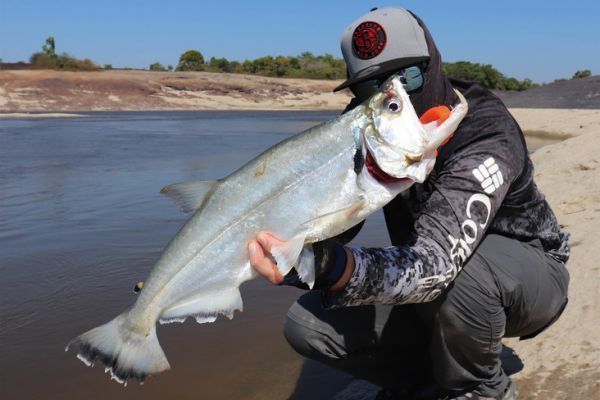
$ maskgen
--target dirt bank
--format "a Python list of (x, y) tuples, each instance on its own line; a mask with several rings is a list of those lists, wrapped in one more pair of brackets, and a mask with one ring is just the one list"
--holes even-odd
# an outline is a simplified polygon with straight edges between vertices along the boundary
[(67, 72), (47, 70), (15, 70), (11, 71), (0, 71), (0, 112), (74, 112), (97, 111), (121, 111), (243, 109), (266, 110), (321, 109), (342, 109), (348, 101), (349, 93), (335, 94), (331, 90), (340, 82), (323, 80), (287, 79), (234, 74), (199, 72), (187, 72), (183, 73), (115, 70), (91, 72)]

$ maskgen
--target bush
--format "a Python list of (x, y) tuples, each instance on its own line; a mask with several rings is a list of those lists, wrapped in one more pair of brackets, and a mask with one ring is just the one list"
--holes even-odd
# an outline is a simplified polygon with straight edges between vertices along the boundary
[(103, 68), (106, 70), (112, 70), (113, 68), (112, 64), (104, 64)]
[(585, 70), (579, 70), (573, 75), (571, 79), (576, 79), (583, 78), (591, 76), (591, 71), (587, 69)]
[(208, 70), (214, 72), (230, 72), (228, 67), (229, 65), (229, 61), (225, 58), (219, 58), (211, 57), (208, 64)]
[(149, 66), (149, 70), (152, 71), (165, 71), (167, 70), (161, 63), (157, 62), (155, 62)]
[(41, 69), (58, 69), (76, 71), (85, 71), (98, 70), (99, 68), (94, 62), (89, 59), (80, 60), (66, 53), (59, 55), (55, 54), (55, 41), (53, 37), (48, 37), (42, 48), (43, 52), (38, 52), (31, 55), (30, 60), (32, 68)]
[(199, 51), (195, 50), (188, 50), (181, 55), (179, 61), (176, 71), (200, 71), (204, 70), (204, 57)]
[(39, 69), (57, 69), (59, 68), (57, 60), (57, 57), (52, 57), (45, 53), (38, 52), (31, 55), (30, 59), (30, 63), (32, 68)]
[(457, 79), (476, 82), (487, 88), (503, 90), (515, 90), (520, 91), (528, 89), (535, 86), (530, 79), (525, 79), (520, 81), (512, 77), (506, 77), (491, 65), (487, 64), (472, 63), (467, 61), (459, 61), (452, 63), (443, 63), (443, 70), (446, 76)]
[(60, 69), (74, 71), (92, 71), (100, 69), (94, 62), (87, 58), (82, 60), (74, 57), (66, 53), (62, 53), (57, 59), (58, 68)]

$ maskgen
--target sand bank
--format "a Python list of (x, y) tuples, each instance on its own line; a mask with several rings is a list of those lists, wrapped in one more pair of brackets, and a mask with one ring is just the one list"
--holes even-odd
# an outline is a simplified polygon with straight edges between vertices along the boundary
[[(532, 341), (507, 340), (506, 344), (514, 349), (525, 365), (524, 369), (513, 377), (521, 385), (521, 398), (560, 399), (585, 399), (600, 398), (600, 321), (599, 317), (600, 287), (600, 266), (597, 261), (600, 242), (600, 130), (596, 130), (541, 149), (532, 155), (536, 170), (535, 175), (536, 182), (547, 198), (563, 227), (571, 233), (571, 257), (567, 265), (571, 278), (569, 290), (569, 304), (563, 315), (556, 324)], [(558, 129), (562, 122), (557, 120), (556, 125), (548, 127)]]
[(116, 70), (89, 72), (72, 72), (45, 70), (0, 71), (0, 112), (55, 112), (196, 110), (274, 110), (343, 109), (351, 96), (346, 92), (335, 94), (332, 91), (339, 81), (300, 79), (287, 79), (235, 74), (196, 72), (175, 73), (171, 72), (125, 71)]

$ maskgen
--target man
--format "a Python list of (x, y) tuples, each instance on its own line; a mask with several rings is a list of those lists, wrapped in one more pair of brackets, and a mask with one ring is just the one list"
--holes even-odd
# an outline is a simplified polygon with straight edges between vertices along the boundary
[[(336, 89), (349, 87), (355, 95), (349, 109), (367, 99), (384, 79), (394, 73), (403, 74), (413, 107), (420, 116), (433, 106), (456, 104), (455, 87), (463, 93), (469, 104), (469, 111), (450, 140), (440, 148), (434, 169), (426, 181), (399, 196), (383, 209), (393, 246), (388, 248), (349, 248), (343, 246), (360, 227), (337, 238), (313, 245), (317, 273), (316, 288), (301, 297), (289, 310), (284, 334), (292, 346), (301, 354), (381, 385), (402, 398), (417, 398), (422, 388), (435, 383), (435, 398), (456, 399), (516, 399), (516, 387), (501, 368), (501, 338), (510, 336), (534, 337), (557, 319), (567, 303), (568, 272), (564, 267), (569, 255), (568, 234), (560, 230), (554, 215), (533, 181), (533, 169), (520, 128), (497, 97), (477, 84), (449, 80), (443, 75), (441, 57), (429, 32), (421, 20), (409, 11), (397, 7), (373, 10), (350, 25), (342, 36), (342, 52), (348, 68), (348, 80)], [(251, 264), (255, 269), (273, 283), (299, 284), (294, 272), (283, 278), (268, 253), (279, 239), (268, 233), (261, 233), (249, 246)]]

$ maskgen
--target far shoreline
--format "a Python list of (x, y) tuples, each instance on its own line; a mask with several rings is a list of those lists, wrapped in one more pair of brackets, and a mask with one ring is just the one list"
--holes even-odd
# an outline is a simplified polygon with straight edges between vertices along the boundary
[[(600, 130), (600, 110), (573, 109), (508, 108), (517, 121), (526, 137), (546, 141), (560, 141)], [(342, 108), (333, 109), (327, 108), (310, 108), (302, 109), (293, 107), (285, 108), (240, 108), (206, 109), (163, 109), (109, 110), (73, 110), (18, 112), (0, 112), (0, 120), (29, 120), (50, 118), (54, 119), (65, 118), (83, 118), (90, 117), (96, 114), (115, 113), (152, 113), (233, 112), (321, 112), (325, 113), (336, 112), (341, 112)]]
[(26, 119), (49, 118), (73, 118), (86, 117), (89, 115), (78, 113), (73, 113), (51, 112), (18, 112), (12, 113), (0, 113), (0, 119)]

